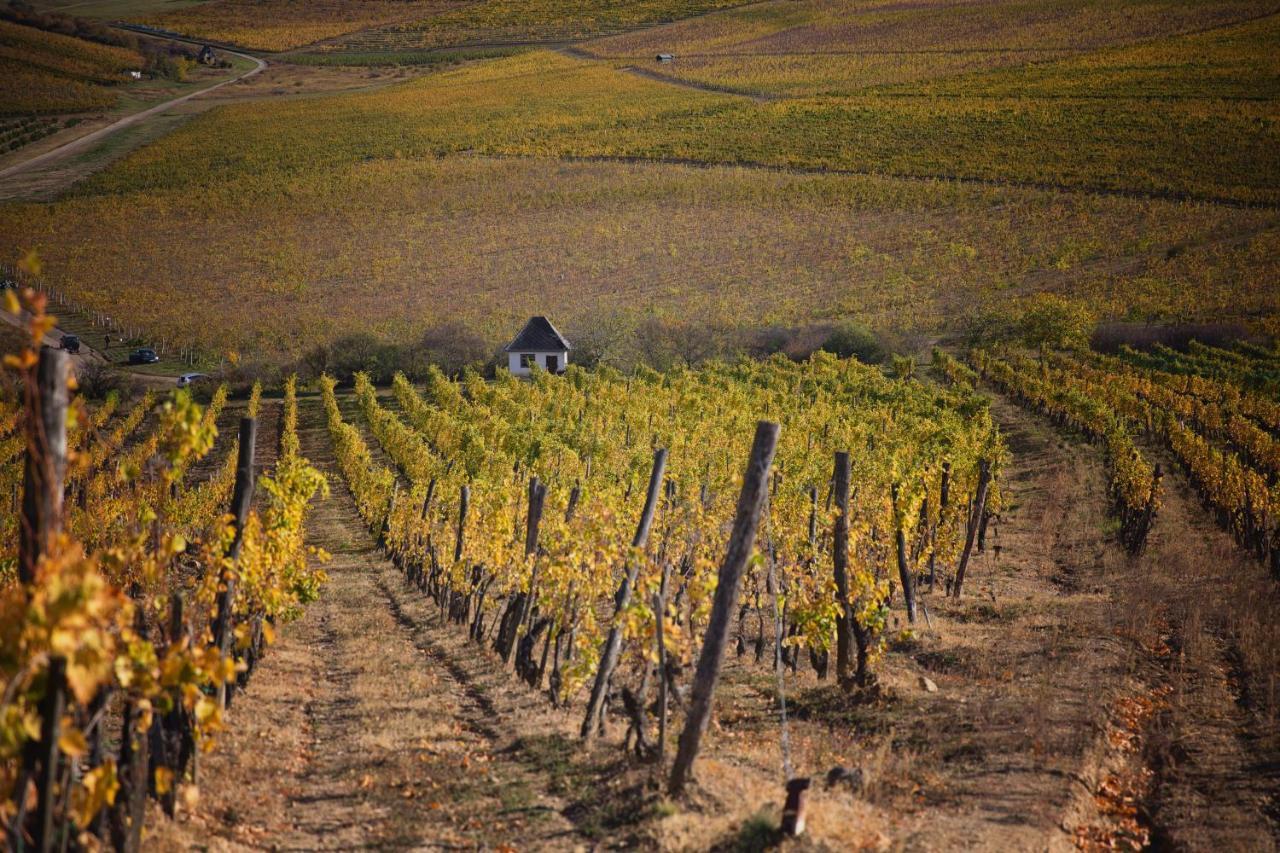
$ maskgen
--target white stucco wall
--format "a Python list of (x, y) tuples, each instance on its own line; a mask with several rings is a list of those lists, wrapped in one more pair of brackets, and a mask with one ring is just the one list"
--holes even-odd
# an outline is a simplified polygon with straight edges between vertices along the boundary
[(526, 352), (508, 352), (508, 369), (515, 376), (529, 376), (530, 370), (522, 366), (522, 356), (528, 354), (534, 355), (538, 366), (547, 370), (547, 360), (549, 356), (558, 358), (558, 371), (562, 372), (569, 363), (569, 351), (549, 352)]

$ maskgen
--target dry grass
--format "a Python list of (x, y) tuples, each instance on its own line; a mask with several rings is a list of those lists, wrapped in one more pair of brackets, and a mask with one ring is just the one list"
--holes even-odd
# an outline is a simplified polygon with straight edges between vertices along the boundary
[(1144, 761), (1155, 772), (1151, 808), (1158, 842), (1195, 849), (1275, 850), (1274, 819), (1280, 750), (1276, 681), (1280, 668), (1280, 628), (1273, 617), (1280, 602), (1274, 582), (1262, 566), (1247, 557), (1194, 504), (1190, 488), (1180, 474), (1175, 474), (1148, 552), (1130, 573), (1116, 578), (1117, 630), (1132, 642), (1136, 671), (1159, 690), (1163, 705), (1146, 732)]

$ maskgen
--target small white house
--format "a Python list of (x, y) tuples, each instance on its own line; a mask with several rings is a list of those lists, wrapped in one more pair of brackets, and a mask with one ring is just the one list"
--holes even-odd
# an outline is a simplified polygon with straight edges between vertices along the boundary
[(562, 373), (568, 365), (571, 345), (544, 316), (536, 316), (531, 318), (522, 330), (505, 349), (508, 356), (508, 368), (514, 376), (528, 376), (535, 365), (551, 373)]

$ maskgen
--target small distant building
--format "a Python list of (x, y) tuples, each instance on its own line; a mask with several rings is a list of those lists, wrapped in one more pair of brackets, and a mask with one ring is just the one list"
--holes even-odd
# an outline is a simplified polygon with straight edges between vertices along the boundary
[(674, 61), (674, 58), (673, 54), (665, 53), (658, 53), (656, 59), (656, 61), (660, 63), (670, 63)]
[(208, 45), (203, 45), (200, 49), (197, 55), (197, 61), (201, 64), (208, 66), (212, 66), (218, 64), (218, 58), (212, 47)]
[(136, 70), (130, 70), (126, 72), (129, 78), (135, 80), (140, 80), (144, 77), (142, 71)]
[(522, 330), (505, 349), (508, 356), (508, 368), (514, 376), (529, 376), (534, 365), (551, 373), (562, 373), (568, 365), (571, 346), (545, 316), (535, 316), (530, 319)]

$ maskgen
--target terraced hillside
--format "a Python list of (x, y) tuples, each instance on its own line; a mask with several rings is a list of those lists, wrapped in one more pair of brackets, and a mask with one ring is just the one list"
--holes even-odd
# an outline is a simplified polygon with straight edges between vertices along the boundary
[(80, 39), (0, 20), (0, 116), (66, 113), (106, 108), (114, 104), (119, 94), (111, 88), (124, 82), (127, 70), (140, 70), (144, 60), (136, 51), (93, 43)]

